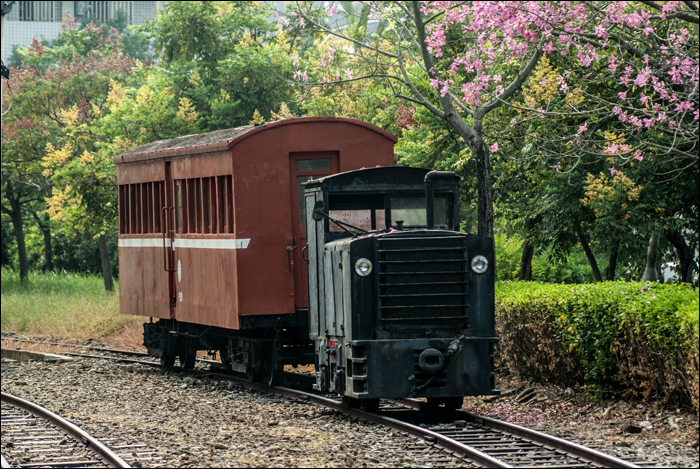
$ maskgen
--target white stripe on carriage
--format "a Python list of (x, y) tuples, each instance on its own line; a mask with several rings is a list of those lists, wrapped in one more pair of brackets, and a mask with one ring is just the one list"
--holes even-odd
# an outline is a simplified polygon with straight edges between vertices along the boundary
[[(163, 247), (163, 238), (124, 238), (118, 240), (118, 247), (136, 247), (140, 248), (147, 247)], [(166, 239), (165, 243), (167, 247), (171, 246), (170, 239)]]
[[(247, 249), (251, 238), (239, 239), (198, 239), (176, 238), (174, 241), (174, 248), (187, 248), (210, 249)], [(126, 238), (118, 240), (119, 247), (163, 247), (163, 242), (162, 238)], [(171, 246), (170, 239), (166, 239), (165, 242), (166, 247)]]

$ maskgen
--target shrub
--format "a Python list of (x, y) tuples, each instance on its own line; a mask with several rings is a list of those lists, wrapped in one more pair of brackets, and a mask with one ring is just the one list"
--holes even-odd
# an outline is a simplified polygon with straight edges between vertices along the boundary
[(631, 282), (609, 282), (580, 285), (547, 284), (535, 282), (499, 282), (497, 288), (497, 329), (501, 338), (499, 364), (528, 379), (565, 385), (586, 384), (600, 391), (620, 392), (626, 398), (647, 400), (656, 399), (669, 404), (698, 407), (697, 399), (698, 377), (698, 290), (689, 286)]

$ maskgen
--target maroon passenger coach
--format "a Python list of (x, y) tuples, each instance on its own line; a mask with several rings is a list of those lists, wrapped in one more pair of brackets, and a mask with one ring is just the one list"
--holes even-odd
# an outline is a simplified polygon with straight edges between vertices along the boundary
[(252, 125), (148, 143), (115, 157), (119, 190), (119, 221), (120, 312), (153, 318), (145, 327), (145, 346), (165, 364), (173, 364), (177, 355), (183, 367), (192, 367), (197, 349), (222, 350), (222, 360), (258, 379), (258, 369), (264, 369), (270, 383), (280, 375), (282, 362), (265, 352), (285, 331), (285, 359), (292, 364), (305, 361), (292, 352), (295, 340), (307, 344), (308, 332), (308, 281), (304, 250), (306, 243), (303, 185), (310, 179), (367, 167), (393, 166), (395, 136), (375, 126), (350, 118), (312, 117), (283, 120), (262, 125)]

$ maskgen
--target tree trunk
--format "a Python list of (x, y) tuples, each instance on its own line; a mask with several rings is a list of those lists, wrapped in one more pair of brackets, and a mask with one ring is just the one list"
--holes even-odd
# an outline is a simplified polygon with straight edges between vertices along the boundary
[(476, 167), (478, 219), (478, 234), (481, 236), (493, 237), (493, 204), (492, 187), (490, 169), (491, 169), (489, 152), (480, 132), (481, 122), (479, 122), (479, 126), (475, 125), (475, 129), (479, 135), (479, 143), (472, 149)]
[(692, 281), (692, 265), (693, 263), (692, 254), (686, 242), (678, 230), (672, 229), (674, 230), (665, 230), (664, 234), (666, 238), (674, 247), (680, 263), (681, 271), (681, 275), (680, 282), (689, 283)]
[(606, 277), (606, 281), (615, 281), (615, 276), (616, 266), (618, 257), (620, 242), (618, 238), (614, 243), (609, 258), (608, 266), (605, 270)]
[(17, 247), (19, 266), (20, 281), (25, 283), (28, 279), (28, 260), (23, 227), (22, 212), (22, 208), (18, 198), (10, 196), (8, 198), (11, 208), (10, 215), (14, 230)]
[(646, 267), (641, 280), (643, 282), (658, 282), (659, 278), (656, 264), (657, 262), (657, 252), (659, 241), (659, 233), (653, 233), (650, 238), (646, 259)]
[(521, 262), (519, 274), (519, 280), (530, 281), (532, 280), (532, 260), (534, 252), (534, 248), (527, 240), (523, 242)]
[(102, 265), (103, 278), (106, 291), (110, 293), (114, 291), (114, 286), (112, 274), (111, 263), (108, 250), (107, 243), (106, 234), (103, 234), (98, 237), (98, 242), (100, 253)]
[(576, 224), (576, 232), (577, 236), (592, 269), (593, 276), (596, 282), (602, 282), (602, 277), (595, 258), (586, 240), (581, 228), (580, 224)]
[(43, 235), (44, 241), (44, 262), (41, 270), (45, 273), (53, 271), (52, 252), (52, 241), (50, 227), (50, 218), (48, 214), (44, 212), (43, 221), (41, 218), (36, 212), (32, 212), (32, 213)]

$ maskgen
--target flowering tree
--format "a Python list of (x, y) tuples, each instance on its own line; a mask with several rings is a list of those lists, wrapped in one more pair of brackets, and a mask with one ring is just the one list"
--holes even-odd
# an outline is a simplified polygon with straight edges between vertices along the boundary
[[(394, 87), (396, 96), (424, 107), (448, 123), (470, 148), (477, 170), (479, 234), (492, 236), (491, 153), (498, 152), (498, 141), (487, 146), (482, 129), (489, 113), (505, 105), (519, 112), (511, 120), (511, 125), (527, 125), (528, 119), (567, 117), (567, 123), (559, 131), (561, 145), (568, 150), (560, 156), (575, 161), (604, 116), (615, 116), (625, 135), (597, 135), (595, 150), (601, 158), (613, 157), (614, 170), (632, 161), (642, 161), (649, 148), (660, 148), (666, 158), (674, 159), (680, 169), (697, 164), (698, 74), (697, 45), (698, 7), (692, 2), (569, 2), (473, 2), (439, 1), (406, 3), (402, 2), (327, 2), (324, 11), (312, 3), (298, 2), (291, 13), (279, 20), (296, 29), (324, 34), (325, 54), (319, 68), (308, 70), (308, 65), (299, 62), (297, 78), (310, 86), (367, 79), (386, 80)], [(534, 84), (532, 75), (542, 56), (575, 58), (576, 70), (559, 70), (555, 63), (548, 72), (542, 69)], [(528, 81), (536, 99), (522, 102), (521, 87)], [(611, 99), (602, 97), (593, 86), (619, 88)], [(331, 37), (351, 41), (353, 49), (334, 49)], [(656, 139), (639, 136), (650, 131), (658, 133)], [(343, 70), (335, 64), (352, 63)], [(338, 60), (341, 55), (351, 56), (350, 60)], [(420, 86), (426, 79), (431, 87)]]
[[(131, 60), (121, 54), (121, 40), (116, 30), (103, 37), (101, 27), (90, 26), (80, 30), (70, 16), (66, 16), (61, 24), (65, 41), (59, 46), (45, 47), (35, 39), (29, 47), (19, 51), (23, 58), (21, 65), (12, 70), (7, 86), (3, 88), (4, 103), (13, 103), (3, 118), (2, 144), (3, 148), (3, 212), (9, 214), (13, 222), (18, 251), (21, 279), (26, 281), (28, 265), (22, 225), (23, 213), (31, 212), (42, 205), (44, 198), (51, 195), (51, 187), (56, 183), (41, 165), (48, 144), (55, 144), (74, 119), (91, 120), (91, 108), (109, 83), (109, 75), (116, 77), (129, 71)], [(45, 239), (47, 257), (50, 251), (49, 225), (40, 223)]]

